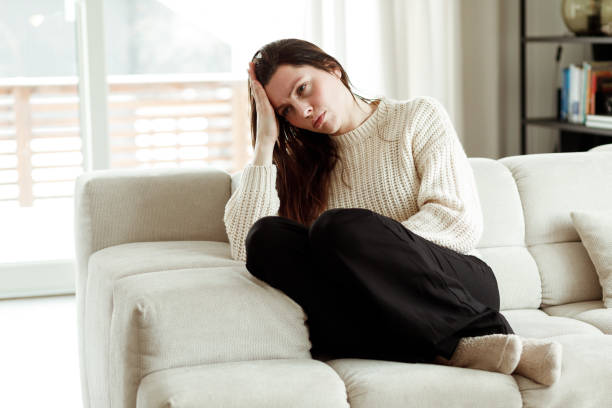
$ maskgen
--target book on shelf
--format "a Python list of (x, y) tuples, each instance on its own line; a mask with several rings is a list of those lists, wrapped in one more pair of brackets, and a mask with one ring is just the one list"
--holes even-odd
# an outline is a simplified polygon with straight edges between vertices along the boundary
[(563, 122), (568, 120), (568, 100), (569, 80), (570, 70), (568, 66), (562, 70), (562, 85), (561, 90), (560, 113), (560, 118)]
[(582, 68), (577, 66), (574, 64), (569, 64), (569, 80), (567, 94), (568, 94), (567, 103), (567, 120), (571, 123), (582, 123), (580, 111), (581, 97), (580, 99), (581, 92), (580, 88), (582, 83), (581, 79), (582, 75)]
[(608, 123), (612, 124), (612, 115), (587, 115), (586, 121), (599, 122)]
[(589, 81), (591, 74), (591, 64), (584, 60), (582, 67), (581, 84), (581, 89), (580, 97), (582, 102), (580, 105), (580, 121), (584, 124), (586, 121), (586, 114), (588, 107), (588, 102), (590, 99), (590, 81)]
[(585, 126), (589, 127), (609, 129), (612, 129), (612, 115), (596, 115), (587, 115), (586, 117)]
[(612, 129), (612, 123), (598, 122), (587, 121), (587, 122), (585, 124), (586, 127), (604, 129)]
[(559, 107), (561, 120), (572, 123), (583, 124), (587, 126), (601, 124), (600, 120), (591, 116), (598, 116), (612, 115), (612, 61), (583, 61), (581, 65), (571, 64), (562, 70), (561, 98)]

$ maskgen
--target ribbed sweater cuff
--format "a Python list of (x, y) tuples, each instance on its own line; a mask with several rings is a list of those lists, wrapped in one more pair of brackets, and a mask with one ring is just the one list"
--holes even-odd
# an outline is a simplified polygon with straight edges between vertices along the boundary
[(276, 165), (272, 164), (266, 165), (255, 165), (249, 164), (244, 169), (241, 178), (240, 186), (248, 191), (267, 191), (271, 188), (275, 188), (276, 184), (276, 176), (277, 170)]

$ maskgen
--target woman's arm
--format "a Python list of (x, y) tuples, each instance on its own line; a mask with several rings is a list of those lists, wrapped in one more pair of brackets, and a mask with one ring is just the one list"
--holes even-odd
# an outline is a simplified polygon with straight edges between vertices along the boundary
[(240, 184), (225, 206), (224, 221), (230, 245), (231, 257), (237, 260), (246, 261), (246, 255), (245, 240), (252, 225), (259, 219), (266, 216), (277, 215), (280, 204), (276, 188), (276, 166), (272, 163), (274, 146), (278, 139), (279, 130), (278, 123), (274, 110), (261, 83), (257, 80), (254, 70), (254, 63), (250, 61), (248, 70), (249, 78), (249, 88), (255, 101), (257, 113), (257, 123), (255, 149), (252, 163), (246, 166), (241, 176)]
[(408, 219), (402, 222), (404, 226), (416, 234), (437, 244), (465, 254), (475, 248), (481, 237), (483, 230), (483, 216), (472, 168), (454, 128), (443, 106), (435, 99), (427, 97), (418, 99), (414, 124), (412, 130), (411, 148), (416, 168), (421, 181), (417, 199), (419, 211)]
[(280, 204), (276, 188), (276, 166), (272, 163), (264, 165), (247, 164), (242, 173), (240, 184), (225, 206), (224, 221), (230, 245), (231, 257), (237, 260), (246, 261), (245, 239), (252, 225), (259, 219), (266, 216), (277, 215)]

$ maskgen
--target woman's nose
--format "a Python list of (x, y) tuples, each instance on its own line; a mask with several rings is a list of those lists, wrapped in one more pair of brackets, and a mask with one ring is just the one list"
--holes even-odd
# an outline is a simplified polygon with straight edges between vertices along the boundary
[(307, 105), (302, 106), (303, 115), (306, 119), (307, 118), (311, 115), (313, 110), (312, 108), (309, 104), (305, 104)]

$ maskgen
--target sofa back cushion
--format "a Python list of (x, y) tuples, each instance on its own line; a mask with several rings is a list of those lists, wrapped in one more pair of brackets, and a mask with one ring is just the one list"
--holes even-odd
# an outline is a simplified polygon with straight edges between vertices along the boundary
[(498, 161), (509, 169), (516, 183), (521, 200), (525, 219), (525, 242), (537, 265), (542, 283), (542, 305), (556, 305), (575, 302), (601, 299), (602, 293), (594, 267), (573, 225), (570, 215), (571, 211), (603, 210), (610, 207), (612, 202), (612, 152), (574, 152), (572, 153), (539, 154), (505, 157)]
[(500, 293), (500, 310), (514, 309), (539, 308), (541, 301), (541, 284), (536, 264), (525, 245), (525, 233), (524, 218), (520, 198), (515, 182), (509, 169), (496, 160), (485, 158), (469, 158), (475, 178), (483, 212), (484, 224), (483, 234), (477, 248), (478, 256), (488, 264), (494, 272), (497, 279)]

